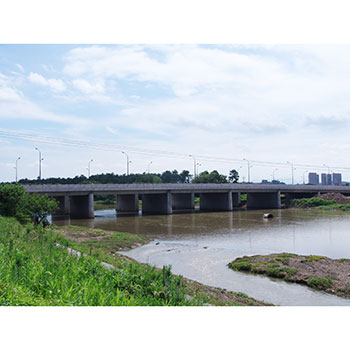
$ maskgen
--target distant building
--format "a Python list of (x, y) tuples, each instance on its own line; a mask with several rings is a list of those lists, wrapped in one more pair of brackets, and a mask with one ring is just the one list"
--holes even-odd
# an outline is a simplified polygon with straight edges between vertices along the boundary
[(342, 177), (341, 173), (333, 173), (333, 185), (334, 185), (338, 186), (342, 184)]
[(321, 185), (325, 185), (323, 186), (327, 185), (327, 174), (323, 173), (321, 175)]
[(333, 184), (332, 181), (332, 175), (331, 174), (327, 174), (327, 185), (332, 185)]
[(319, 183), (319, 177), (317, 173), (310, 172), (308, 175), (308, 180), (310, 181), (308, 181), (310, 185), (318, 185)]

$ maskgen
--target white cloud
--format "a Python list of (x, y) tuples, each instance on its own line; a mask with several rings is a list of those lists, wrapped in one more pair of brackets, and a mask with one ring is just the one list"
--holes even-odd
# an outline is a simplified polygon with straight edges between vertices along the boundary
[(73, 86), (80, 91), (86, 94), (103, 94), (105, 91), (104, 81), (100, 80), (94, 83), (92, 83), (85, 79), (74, 79), (72, 82)]
[(28, 79), (32, 82), (43, 86), (47, 86), (54, 90), (58, 92), (62, 92), (66, 90), (66, 87), (64, 83), (61, 79), (47, 79), (41, 75), (40, 74), (31, 72), (28, 77)]
[(18, 64), (16, 64), (17, 68), (22, 72), (24, 72), (24, 67), (23, 69), (22, 65)]

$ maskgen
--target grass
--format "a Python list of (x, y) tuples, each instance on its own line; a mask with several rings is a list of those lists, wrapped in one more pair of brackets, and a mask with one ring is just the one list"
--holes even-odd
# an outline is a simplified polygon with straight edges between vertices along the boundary
[[(84, 306), (109, 305), (198, 305), (201, 301), (194, 299), (189, 301), (185, 297), (185, 290), (180, 277), (172, 274), (169, 266), (165, 266), (160, 271), (153, 267), (127, 262), (120, 262), (121, 270), (107, 269), (93, 256), (79, 256), (70, 255), (65, 247), (57, 246), (57, 234), (50, 230), (44, 230), (43, 228), (30, 226), (23, 227), (14, 220), (0, 217), (0, 305), (58, 305), (79, 305)], [(60, 244), (69, 243), (60, 237)]]
[[(92, 239), (81, 242), (74, 241), (66, 238), (60, 233), (58, 228), (50, 229), (28, 225), (22, 226), (14, 218), (5, 218), (0, 216), (0, 306), (26, 305), (55, 306), (168, 306), (202, 305), (263, 305), (263, 303), (238, 293), (224, 292), (220, 289), (203, 285), (172, 274), (170, 266), (165, 266), (161, 269), (135, 262), (119, 254), (112, 254), (116, 246), (130, 245), (135, 235), (123, 233), (114, 233), (102, 236), (102, 239)], [(78, 236), (89, 229), (74, 226), (65, 228), (72, 235)], [(79, 256), (75, 254), (69, 254), (68, 247), (84, 253)], [(102, 265), (100, 261), (107, 261), (116, 268), (109, 269)], [(93, 236), (103, 232), (89, 232)]]
[(307, 280), (307, 285), (309, 285), (311, 287), (319, 289), (324, 290), (331, 288), (333, 286), (333, 282), (331, 278), (313, 277), (309, 277)]
[(303, 198), (305, 199), (294, 199), (290, 202), (292, 207), (303, 208), (315, 208), (325, 210), (335, 210), (350, 211), (350, 204), (339, 204), (334, 200), (327, 200), (320, 198), (313, 198), (307, 199)]

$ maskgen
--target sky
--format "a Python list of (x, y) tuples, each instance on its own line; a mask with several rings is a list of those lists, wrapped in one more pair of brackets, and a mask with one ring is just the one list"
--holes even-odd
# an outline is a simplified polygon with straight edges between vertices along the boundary
[(91, 174), (111, 172), (122, 174), (126, 172), (126, 151), (130, 160), (130, 172), (162, 172), (167, 169), (188, 169), (193, 173), (195, 157), (199, 172), (216, 170), (228, 176), (230, 169), (237, 169), (242, 180), (247, 180), (248, 164), (244, 159), (250, 160), (251, 180), (255, 182), (276, 179), (290, 183), (292, 166), (286, 162), (294, 163), (294, 183), (302, 183), (307, 177), (307, 172), (342, 172), (344, 180), (350, 180), (350, 166), (347, 155), (350, 148), (349, 134), (350, 128), (350, 45), (121, 45), (1, 44), (0, 49), (0, 131), (60, 139), (90, 142), (115, 146), (115, 150), (107, 150), (69, 146), (0, 137), (0, 181), (15, 181), (15, 159), (22, 157), (18, 162), (18, 178), (36, 178), (38, 174), (38, 147), (42, 154), (42, 177), (72, 177), (82, 174), (86, 175), (89, 161)]

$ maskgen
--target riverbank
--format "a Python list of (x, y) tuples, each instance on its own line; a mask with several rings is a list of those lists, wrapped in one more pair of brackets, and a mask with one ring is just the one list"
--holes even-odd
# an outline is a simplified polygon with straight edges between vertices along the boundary
[[(7, 306), (25, 305), (58, 306), (64, 305), (81, 306), (149, 306), (153, 305), (158, 306), (243, 305), (267, 305), (240, 293), (232, 293), (216, 288), (208, 287), (172, 274), (170, 266), (165, 266), (161, 269), (139, 263), (116, 252), (147, 243), (147, 239), (137, 235), (112, 231), (105, 231), (73, 226), (65, 227), (54, 227), (45, 229), (39, 226), (27, 225), (20, 225), (15, 219), (0, 217), (0, 260), (2, 264), (0, 278), (0, 305)], [(80, 256), (70, 253), (69, 248), (81, 252)], [(116, 268), (106, 268), (101, 262), (107, 262)]]
[[(124, 255), (118, 254), (118, 251), (126, 251), (148, 243), (149, 239), (141, 235), (129, 233), (83, 227), (70, 225), (71, 226), (53, 226), (54, 232), (68, 239), (71, 247), (86, 254), (91, 254), (100, 260), (111, 264), (118, 268), (122, 268), (124, 263), (128, 262), (143, 266), (147, 268), (153, 268), (146, 264), (140, 263)], [(199, 305), (230, 306), (271, 306), (272, 304), (263, 302), (250, 297), (243, 293), (229, 291), (225, 289), (207, 286), (181, 276), (182, 282), (186, 290), (186, 294)]]
[(350, 298), (350, 259), (331, 259), (323, 256), (313, 255), (301, 255), (286, 253), (277, 254), (246, 256), (236, 259), (227, 265), (228, 267), (236, 271), (241, 271), (255, 274), (259, 274), (274, 278), (282, 279), (288, 282), (292, 282), (306, 285), (313, 289), (320, 290), (346, 298)]
[(311, 198), (292, 199), (289, 205), (290, 207), (295, 208), (311, 209), (315, 208), (323, 210), (331, 210), (350, 211), (350, 197), (345, 196), (340, 193), (326, 193), (324, 194), (317, 195)]

